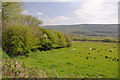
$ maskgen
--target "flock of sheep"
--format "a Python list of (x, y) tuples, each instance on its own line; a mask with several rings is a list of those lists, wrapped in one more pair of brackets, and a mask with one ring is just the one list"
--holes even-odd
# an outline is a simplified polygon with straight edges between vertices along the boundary
[[(119, 59), (116, 58), (113, 58), (113, 59), (111, 57), (105, 56), (106, 59), (112, 59), (113, 61), (119, 61)], [(89, 49), (91, 51), (91, 50), (96, 50), (96, 48), (91, 48)], [(108, 50), (111, 52), (113, 52), (113, 49)], [(75, 46), (75, 48), (72, 50), (75, 51), (76, 49), (75, 48), (78, 48)], [(87, 56), (86, 59), (90, 58)], [(87, 46), (84, 47), (84, 48), (87, 48)], [(90, 55), (90, 53), (87, 54)], [(94, 59), (97, 59), (94, 57)], [(99, 50), (98, 52), (100, 52)], [(102, 49), (101, 49), (102, 50)], [(106, 49), (105, 49), (106, 50)], [(105, 53), (104, 54), (105, 54)], [(102, 56), (102, 55), (101, 55)], [(91, 57), (90, 57), (91, 58)]]
[[(96, 48), (91, 48), (88, 50), (96, 50)], [(113, 52), (113, 49), (110, 49), (110, 52)], [(76, 47), (76, 45), (75, 48), (74, 47), (73, 51), (77, 50), (75, 49)], [(87, 46), (84, 47), (87, 48)]]

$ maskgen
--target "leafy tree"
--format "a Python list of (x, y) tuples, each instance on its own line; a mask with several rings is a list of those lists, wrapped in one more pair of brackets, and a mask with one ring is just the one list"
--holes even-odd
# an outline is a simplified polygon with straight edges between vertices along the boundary
[(23, 10), (24, 4), (21, 2), (2, 2), (2, 8), (1, 6), (2, 12), (2, 18), (3, 22), (8, 22), (14, 20), (14, 22), (16, 18), (17, 20), (17, 16), (20, 15)]
[(67, 43), (67, 47), (70, 47), (72, 45), (70, 36), (69, 36), (66, 34), (64, 34), (64, 37)]
[(21, 23), (23, 23), (24, 25), (33, 26), (38, 26), (43, 23), (42, 22), (42, 21), (37, 18), (30, 15), (22, 15), (21, 17), (21, 21), (20, 19)]

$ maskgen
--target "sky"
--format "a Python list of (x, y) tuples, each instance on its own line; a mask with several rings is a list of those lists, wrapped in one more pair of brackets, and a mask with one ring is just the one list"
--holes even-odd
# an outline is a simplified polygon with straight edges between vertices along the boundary
[(29, 2), (25, 2), (25, 11), (24, 9), (23, 14), (29, 15), (29, 14), (38, 18), (43, 21), (43, 25), (64, 25), (81, 24), (117, 24), (118, 22), (118, 2), (117, 0), (113, 2), (114, 1), (105, 2), (105, 0), (81, 0), (81, 2), (74, 2), (71, 0), (71, 2), (69, 2), (66, 0), (62, 0), (62, 2), (59, 1), (61, 0), (57, 0), (54, 2), (32, 2), (34, 1)]

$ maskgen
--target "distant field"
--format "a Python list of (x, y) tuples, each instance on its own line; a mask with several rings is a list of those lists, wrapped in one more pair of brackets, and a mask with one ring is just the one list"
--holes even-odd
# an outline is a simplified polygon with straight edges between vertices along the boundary
[(65, 33), (67, 33), (72, 36), (77, 36), (75, 35), (79, 36), (80, 35), (90, 37), (95, 37), (102, 38), (106, 37), (117, 38), (118, 36), (118, 25), (116, 24), (78, 24), (74, 25), (51, 25), (43, 26), (43, 28), (48, 28), (49, 29), (61, 31)]
[[(23, 63), (24, 62), (26, 66), (34, 68), (40, 68), (48, 75), (53, 77), (64, 78), (68, 77), (72, 78), (77, 77), (77, 78), (90, 77), (95, 77), (110, 78), (114, 78), (118, 76), (118, 60), (117, 62), (118, 56), (118, 48), (117, 43), (111, 43), (93, 42), (73, 42), (73, 46), (71, 48), (55, 49), (49, 51), (33, 52), (35, 53), (31, 52), (30, 54), (23, 56), (19, 56), (11, 59), (17, 61), (17, 60), (21, 63)], [(90, 48), (96, 48), (96, 50), (90, 50)], [(108, 51), (111, 49), (113, 49), (113, 52)], [(109, 58), (105, 58), (106, 55)], [(87, 46), (87, 48), (84, 47)], [(72, 50), (75, 49), (75, 51)], [(5, 57), (4, 55), (3, 57)], [(46, 75), (45, 77), (47, 77)]]

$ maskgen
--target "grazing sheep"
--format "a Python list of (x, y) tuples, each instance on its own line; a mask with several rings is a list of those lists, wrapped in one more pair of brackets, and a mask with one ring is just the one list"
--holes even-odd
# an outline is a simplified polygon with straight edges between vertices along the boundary
[(96, 48), (91, 49), (94, 50), (96, 50)]
[(75, 51), (75, 49), (72, 50)]
[(96, 59), (95, 56), (94, 59)]
[(108, 58), (108, 56), (105, 56), (105, 58)]
[(119, 61), (119, 59), (116, 60)]
[(87, 55), (86, 59), (90, 58), (88, 57)]
[(115, 59), (112, 60), (115, 61)]
[(89, 49), (92, 50), (92, 48)]
[(113, 49), (110, 49), (110, 52), (113, 52)]

